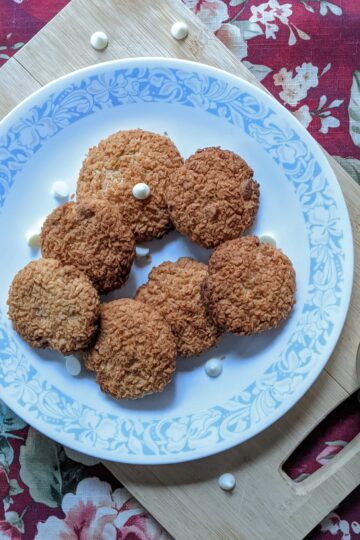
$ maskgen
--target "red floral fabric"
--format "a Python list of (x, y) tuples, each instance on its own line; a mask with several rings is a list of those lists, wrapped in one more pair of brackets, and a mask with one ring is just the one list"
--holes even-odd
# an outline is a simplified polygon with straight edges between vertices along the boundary
[[(338, 158), (355, 180), (360, 181), (360, 4), (357, 0), (182, 0), (234, 52), (280, 102), (284, 104), (326, 149)], [(169, 536), (130, 495), (104, 467), (91, 458), (77, 454), (48, 439), (30, 428), (0, 401), (0, 540), (38, 539), (85, 540), (165, 540)], [(360, 409), (358, 395), (354, 394), (318, 427), (285, 464), (285, 471), (295, 481), (301, 482), (334, 457), (360, 430)], [(61, 9), (67, 4), (69, 0), (0, 0), (0, 66), (34, 35)], [(312, 540), (349, 540), (360, 538), (360, 487), (359, 487), (307, 537)]]
[(229, 0), (183, 0), (202, 20), (246, 65), (279, 101), (283, 103), (330, 153), (347, 157), (360, 158), (360, 64), (357, 52), (360, 41), (360, 8), (357, 0)]

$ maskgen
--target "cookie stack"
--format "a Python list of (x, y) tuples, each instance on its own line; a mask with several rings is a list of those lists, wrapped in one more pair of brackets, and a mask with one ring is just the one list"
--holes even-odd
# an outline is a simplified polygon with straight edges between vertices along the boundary
[[(9, 292), (9, 315), (17, 332), (33, 347), (50, 347), (65, 355), (81, 349), (86, 366), (93, 371), (102, 390), (117, 398), (138, 398), (150, 393), (162, 391), (171, 380), (176, 368), (176, 357), (192, 357), (214, 346), (224, 330), (240, 335), (255, 334), (278, 326), (289, 314), (295, 301), (295, 273), (290, 261), (278, 248), (262, 243), (255, 236), (241, 236), (255, 221), (259, 205), (259, 185), (253, 178), (253, 171), (244, 160), (232, 152), (215, 147), (198, 150), (184, 162), (178, 150), (168, 137), (138, 129), (115, 133), (90, 150), (81, 168), (77, 186), (77, 202), (66, 203), (54, 210), (45, 221), (41, 235), (42, 259), (30, 263), (15, 276)], [(119, 289), (128, 278), (135, 255), (135, 241), (160, 238), (173, 227), (192, 241), (208, 249), (214, 248), (207, 265), (187, 257), (174, 262), (165, 262), (151, 270), (147, 283), (138, 289), (134, 299), (123, 299), (100, 304), (99, 294)], [(141, 198), (134, 197), (134, 185), (146, 185), (148, 196)]]

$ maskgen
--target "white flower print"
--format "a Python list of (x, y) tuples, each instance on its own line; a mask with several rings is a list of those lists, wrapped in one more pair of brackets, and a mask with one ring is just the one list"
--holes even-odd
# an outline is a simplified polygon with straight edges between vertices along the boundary
[(309, 111), (309, 107), (306, 105), (304, 105), (300, 107), (300, 108), (293, 112), (293, 114), (300, 122), (306, 129), (310, 124), (312, 120), (312, 117)]
[(281, 68), (280, 71), (273, 76), (275, 86), (283, 86), (287, 84), (291, 81), (293, 72), (291, 71), (287, 71), (286, 68)]
[(269, 0), (269, 5), (275, 17), (279, 19), (283, 24), (288, 24), (288, 19), (292, 14), (292, 4), (284, 4), (280, 5), (277, 0)]
[(287, 104), (292, 106), (296, 106), (301, 100), (305, 98), (307, 94), (306, 90), (303, 86), (299, 85), (295, 77), (294, 79), (287, 84), (283, 86), (283, 90), (279, 94), (280, 98)]
[(313, 65), (312, 63), (304, 63), (300, 66), (297, 66), (296, 69), (298, 81), (304, 85), (307, 90), (318, 85), (318, 67)]
[(274, 21), (275, 15), (273, 11), (270, 7), (270, 1), (256, 6), (251, 6), (252, 15), (249, 20), (251, 22), (258, 22), (266, 26), (267, 23)]
[(276, 35), (280, 27), (276, 23), (276, 21), (280, 21), (284, 25), (288, 27), (289, 33), (289, 37), (288, 42), (289, 46), (295, 45), (296, 41), (295, 31), (300, 38), (304, 40), (310, 39), (310, 37), (303, 31), (295, 26), (293, 23), (289, 22), (289, 18), (292, 14), (292, 4), (288, 3), (284, 4), (279, 4), (278, 0), (268, 0), (268, 1), (258, 6), (251, 6), (251, 11), (252, 15), (249, 19), (249, 23), (258, 23), (264, 25), (265, 29), (265, 36), (268, 40), (269, 38), (276, 39)]
[(307, 96), (307, 91), (312, 87), (316, 87), (318, 84), (318, 67), (310, 63), (303, 63), (302, 65), (296, 67), (296, 74), (293, 79), (293, 72), (282, 68), (278, 73), (273, 76), (275, 85), (282, 86), (282, 90), (279, 94), (280, 98), (288, 105), (295, 106), (303, 99)]
[[(270, 6), (270, 1), (257, 6), (251, 6), (252, 15), (249, 20), (249, 22), (256, 22), (264, 25), (266, 38), (270, 37), (275, 38), (275, 35), (279, 28), (276, 24), (271, 24), (275, 19), (275, 15), (274, 11)], [(287, 5), (291, 6), (290, 4)]]
[[(319, 67), (309, 62), (295, 68), (296, 75), (293, 78), (293, 71), (288, 71), (285, 67), (281, 68), (279, 72), (273, 75), (274, 86), (282, 86), (279, 96), (285, 104), (295, 108), (301, 100), (306, 98), (309, 90), (318, 86), (320, 78), (331, 69), (331, 64), (328, 64), (319, 75)], [(321, 126), (319, 130), (320, 133), (327, 134), (330, 128), (336, 128), (340, 126), (340, 120), (333, 115), (331, 110), (338, 107), (343, 104), (344, 100), (338, 99), (334, 100), (326, 106), (327, 98), (324, 94), (319, 100), (319, 104), (315, 109), (310, 110), (308, 105), (303, 105), (293, 112), (294, 116), (307, 128), (315, 117), (319, 118)]]

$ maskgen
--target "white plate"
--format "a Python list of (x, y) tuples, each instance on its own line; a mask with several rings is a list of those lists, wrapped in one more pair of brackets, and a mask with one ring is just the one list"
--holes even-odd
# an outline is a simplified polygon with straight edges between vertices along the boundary
[[(179, 462), (210, 455), (240, 443), (258, 433), (279, 418), (297, 402), (318, 376), (334, 348), (344, 322), (350, 298), (353, 272), (353, 246), (349, 218), (342, 194), (333, 172), (317, 145), (295, 118), (270, 96), (237, 77), (204, 65), (172, 59), (129, 59), (93, 66), (59, 79), (29, 97), (2, 121), (0, 128), (0, 221), (1, 285), (0, 358), (0, 396), (19, 416), (50, 437), (79, 451), (110, 460), (142, 464)], [(293, 262), (297, 275), (297, 303), (290, 318), (280, 329), (252, 337), (225, 336), (216, 348), (198, 358), (180, 361), (174, 381), (163, 393), (134, 401), (116, 401), (101, 393), (91, 373), (85, 372), (75, 379), (66, 372), (62, 356), (49, 351), (32, 349), (14, 333), (6, 314), (7, 291), (14, 274), (33, 257), (25, 240), (25, 232), (57, 205), (49, 192), (54, 179), (67, 179), (74, 192), (79, 168), (88, 148), (115, 130), (137, 127), (162, 133), (167, 131), (185, 158), (200, 147), (219, 145), (242, 155), (253, 168), (261, 190), (260, 212), (252, 232), (256, 234), (270, 233)], [(153, 265), (187, 255), (206, 262), (209, 253), (172, 232), (162, 240), (149, 243)], [(136, 288), (145, 281), (151, 265), (142, 268), (134, 266), (128, 283), (121, 291), (121, 296), (132, 296)], [(216, 379), (208, 378), (203, 367), (207, 358), (224, 355), (222, 375)]]

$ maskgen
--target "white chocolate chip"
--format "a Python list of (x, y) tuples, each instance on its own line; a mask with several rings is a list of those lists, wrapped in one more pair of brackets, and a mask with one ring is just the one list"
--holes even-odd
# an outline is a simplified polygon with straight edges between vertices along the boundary
[(58, 180), (53, 183), (51, 190), (51, 192), (54, 198), (58, 199), (63, 200), (67, 199), (69, 195), (69, 190), (68, 186), (66, 182), (62, 180)]
[(108, 44), (108, 37), (105, 33), (101, 31), (97, 31), (92, 34), (90, 40), (91, 45), (94, 49), (98, 50), (102, 50), (106, 48)]
[(37, 228), (38, 228), (40, 232), (41, 230), (43, 225), (46, 219), (46, 217), (42, 217), (42, 218), (38, 220), (37, 224)]
[(205, 370), (207, 375), (211, 377), (216, 377), (220, 375), (222, 371), (222, 364), (220, 360), (216, 358), (212, 358), (207, 361), (205, 365)]
[(147, 184), (143, 183), (138, 183), (133, 186), (132, 193), (135, 198), (139, 200), (143, 200), (148, 198), (149, 197), (151, 192), (150, 188)]
[(234, 488), (236, 484), (236, 480), (233, 474), (229, 473), (226, 473), (221, 475), (218, 479), (218, 483), (220, 488), (226, 491), (232, 491)]
[(40, 246), (40, 240), (41, 230), (46, 218), (42, 218), (37, 221), (35, 225), (25, 233), (25, 237), (28, 244), (31, 248), (31, 249), (35, 250), (39, 248)]
[(135, 249), (136, 257), (140, 258), (147, 257), (145, 256), (149, 255), (149, 248), (142, 246), (138, 245), (140, 246), (136, 246)]
[(25, 237), (28, 244), (32, 249), (36, 249), (40, 247), (40, 232), (38, 231), (30, 231), (32, 230), (25, 232)]
[(65, 363), (66, 369), (70, 375), (75, 376), (79, 375), (81, 371), (81, 364), (79, 360), (74, 356), (68, 356), (66, 357), (66, 361)]
[(259, 236), (259, 239), (260, 243), (264, 244), (268, 244), (274, 247), (276, 247), (276, 242), (274, 238), (270, 235), (269, 234), (266, 234)]
[(171, 35), (177, 40), (182, 40), (186, 38), (189, 32), (188, 25), (183, 21), (177, 21), (172, 25), (171, 30)]

